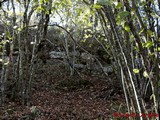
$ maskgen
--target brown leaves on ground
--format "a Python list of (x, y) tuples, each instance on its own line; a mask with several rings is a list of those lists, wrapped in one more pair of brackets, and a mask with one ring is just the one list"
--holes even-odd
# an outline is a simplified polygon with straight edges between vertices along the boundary
[[(120, 88), (112, 86), (109, 82), (106, 77), (99, 75), (94, 75), (96, 76), (91, 75), (81, 74), (81, 78), (77, 75), (73, 76), (69, 76), (69, 72), (63, 66), (51, 65), (45, 65), (37, 70), (35, 80), (33, 86), (32, 97), (32, 101), (30, 106), (23, 106), (19, 103), (18, 99), (14, 102), (12, 101), (8, 102), (6, 106), (0, 109), (0, 119), (5, 120), (107, 120), (113, 117), (114, 112), (118, 112), (120, 104), (124, 102), (123, 94), (120, 92)], [(70, 89), (70, 85), (73, 87), (75, 89)], [(68, 84), (68, 81), (72, 82)], [(84, 81), (84, 83), (79, 81)]]

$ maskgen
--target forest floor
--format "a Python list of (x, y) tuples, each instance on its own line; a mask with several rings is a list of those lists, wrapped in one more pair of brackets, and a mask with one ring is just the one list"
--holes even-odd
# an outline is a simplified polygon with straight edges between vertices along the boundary
[(70, 76), (70, 72), (61, 64), (56, 64), (58, 63), (43, 65), (39, 66), (36, 72), (35, 80), (33, 83), (32, 96), (32, 100), (31, 105), (25, 106), (20, 103), (18, 99), (15, 101), (8, 100), (5, 106), (0, 108), (0, 120), (110, 120), (114, 118), (114, 113), (117, 112), (124, 111), (124, 106), (125, 101), (122, 90), (121, 91), (120, 85), (117, 84), (115, 76), (111, 75), (110, 77), (112, 81), (109, 81), (105, 75), (99, 74), (95, 75), (88, 73), (90, 72), (79, 71), (80, 75)]

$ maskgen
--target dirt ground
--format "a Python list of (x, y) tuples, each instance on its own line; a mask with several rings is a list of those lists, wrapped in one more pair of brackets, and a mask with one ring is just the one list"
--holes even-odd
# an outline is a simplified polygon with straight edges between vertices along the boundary
[(91, 73), (84, 70), (79, 70), (79, 75), (70, 76), (70, 71), (62, 64), (58, 64), (55, 62), (52, 64), (40, 65), (36, 71), (35, 81), (33, 81), (32, 98), (31, 106), (24, 106), (20, 103), (18, 98), (14, 101), (8, 100), (5, 107), (0, 107), (0, 120), (106, 120), (110, 120), (114, 118), (114, 113), (116, 112), (123, 111), (124, 107), (125, 100), (120, 85), (115, 85), (113, 86), (112, 82), (115, 83), (116, 79), (114, 75), (109, 76), (114, 81), (109, 81), (108, 77), (101, 74), (89, 74)]

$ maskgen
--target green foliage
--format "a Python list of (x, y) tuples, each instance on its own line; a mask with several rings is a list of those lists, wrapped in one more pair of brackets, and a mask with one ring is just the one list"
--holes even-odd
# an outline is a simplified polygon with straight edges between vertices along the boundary
[(147, 71), (144, 71), (143, 74), (144, 77), (147, 78), (150, 76), (148, 74)]
[(82, 43), (85, 43), (87, 41), (85, 40), (81, 40)]
[(94, 7), (96, 9), (101, 9), (102, 7), (102, 6), (98, 4), (94, 4), (93, 8)]
[(114, 2), (114, 3), (116, 7), (116, 9), (121, 9), (123, 6), (122, 2), (116, 2), (118, 1)]
[(42, 6), (38, 6), (36, 10), (37, 12), (42, 11), (44, 11), (46, 9)]
[(104, 6), (111, 5), (112, 1), (108, 0), (98, 0), (97, 3), (97, 4), (102, 5)]
[(143, 44), (144, 47), (149, 48), (153, 46), (155, 44), (151, 41), (147, 41), (147, 42)]
[(137, 74), (139, 73), (139, 69), (133, 69), (133, 71), (136, 75)]
[(126, 18), (130, 13), (131, 12), (125, 11), (120, 11), (118, 14), (118, 18), (121, 19)]
[(47, 6), (43, 5), (39, 5), (36, 10), (37, 13), (41, 12), (42, 11), (43, 11), (47, 14), (49, 14), (49, 11), (47, 10)]
[(150, 30), (147, 30), (148, 35), (152, 37), (154, 37), (154, 33)]
[(124, 28), (127, 32), (130, 32), (130, 28), (129, 25), (125, 25)]
[(42, 4), (44, 3), (44, 0), (39, 0), (39, 3)]

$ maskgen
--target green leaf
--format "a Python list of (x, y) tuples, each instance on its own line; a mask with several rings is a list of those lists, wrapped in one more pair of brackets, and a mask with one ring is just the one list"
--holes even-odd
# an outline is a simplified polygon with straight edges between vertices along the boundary
[(138, 32), (140, 36), (144, 31), (144, 28), (142, 29)]
[(147, 55), (151, 56), (154, 56), (155, 54), (155, 52), (152, 52)]
[(89, 35), (85, 34), (84, 33), (84, 38), (89, 38)]
[(116, 9), (118, 9), (122, 8), (123, 5), (122, 2), (121, 2), (116, 1), (112, 3), (116, 6)]
[(139, 69), (133, 69), (133, 71), (135, 74), (139, 73)]
[(16, 30), (21, 31), (23, 30), (23, 27), (20, 27)]
[(47, 10), (44, 12), (49, 15), (49, 11)]
[(146, 70), (145, 72), (144, 70), (143, 75), (144, 77), (148, 78), (149, 76)]
[(118, 13), (119, 18), (124, 18), (126, 17), (131, 13), (127, 11), (123, 11)]
[(102, 6), (98, 4), (94, 4), (93, 8), (94, 7), (96, 9), (101, 9), (102, 7)]
[(85, 40), (81, 40), (81, 43), (85, 43), (87, 41)]
[(160, 47), (158, 47), (158, 52), (160, 52)]
[(69, 0), (66, 2), (70, 5), (73, 3), (71, 2), (73, 1)]
[(125, 25), (124, 29), (128, 32), (130, 32), (130, 28), (129, 25)]
[(144, 47), (149, 48), (154, 45), (152, 41), (147, 41), (144, 45)]
[(98, 0), (97, 4), (103, 5), (107, 5), (105, 6), (110, 5), (111, 5), (111, 1), (107, 0)]
[(147, 32), (152, 38), (154, 35), (154, 34), (151, 30), (147, 30)]
[(121, 20), (119, 19), (117, 19), (116, 24), (119, 25), (121, 24)]
[(43, 4), (43, 0), (39, 0), (39, 3), (42, 4)]
[(116, 7), (117, 9), (121, 9), (123, 6), (124, 5), (120, 2), (119, 2)]
[(42, 6), (38, 6), (36, 10), (36, 12), (43, 11), (44, 11), (44, 8)]

